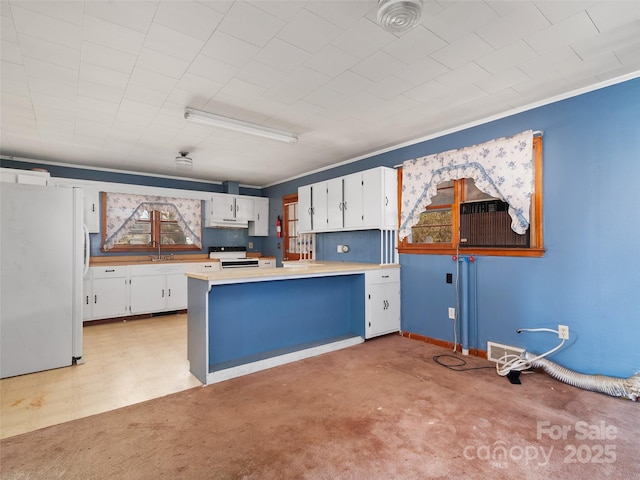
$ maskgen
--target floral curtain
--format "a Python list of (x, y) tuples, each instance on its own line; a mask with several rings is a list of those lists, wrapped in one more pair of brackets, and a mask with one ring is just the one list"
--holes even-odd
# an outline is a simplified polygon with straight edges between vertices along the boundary
[(437, 194), (437, 185), (445, 181), (466, 178), (473, 178), (477, 187), (482, 191), (509, 204), (509, 213), (512, 219), (512, 231), (523, 235), (529, 227), (530, 202), (534, 185), (533, 156), (533, 132), (529, 130), (513, 136), (493, 140), (482, 144), (444, 152), (403, 162), (401, 219), (399, 236), (401, 240), (411, 235), (411, 227), (419, 221), (420, 215), (431, 202), (431, 198)]
[(174, 214), (177, 223), (186, 235), (192, 238), (195, 245), (202, 248), (201, 230), (201, 200), (158, 196), (139, 195), (116, 193), (106, 193), (106, 232), (104, 246), (105, 250), (111, 249), (115, 244), (128, 234), (130, 228), (142, 215), (145, 211), (160, 210), (169, 211)]

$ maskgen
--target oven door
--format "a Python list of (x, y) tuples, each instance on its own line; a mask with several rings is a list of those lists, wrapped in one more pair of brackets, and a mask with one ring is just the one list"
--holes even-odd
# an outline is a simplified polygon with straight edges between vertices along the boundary
[(259, 263), (257, 259), (251, 259), (247, 258), (245, 259), (231, 259), (221, 260), (221, 267), (224, 271), (226, 269), (249, 268), (259, 268)]

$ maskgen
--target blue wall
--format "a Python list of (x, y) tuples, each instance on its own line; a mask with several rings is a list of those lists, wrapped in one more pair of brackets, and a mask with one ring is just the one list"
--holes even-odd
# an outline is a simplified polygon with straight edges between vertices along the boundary
[[(94, 170), (55, 165), (43, 164), (32, 162), (17, 161), (5, 158), (0, 158), (0, 167), (22, 169), (43, 168), (49, 171), (52, 177), (86, 180), (177, 189), (210, 192), (223, 192), (223, 185), (189, 180), (175, 179), (124, 173)], [(249, 251), (261, 251), (263, 237), (249, 237), (247, 229), (203, 228), (202, 236), (203, 246), (201, 253), (208, 253), (208, 247), (216, 245), (233, 246), (248, 246), (249, 241), (253, 243), (253, 248)], [(90, 234), (91, 256), (124, 255), (121, 253), (112, 254), (101, 252), (101, 234)], [(262, 196), (260, 189), (240, 187), (239, 193), (243, 195)]]
[[(640, 369), (640, 302), (640, 266), (636, 256), (640, 235), (640, 210), (637, 199), (640, 176), (640, 78), (629, 81), (475, 127), (265, 189), (273, 206), (282, 195), (295, 192), (298, 186), (381, 165), (393, 166), (408, 159), (475, 144), (530, 129), (544, 131), (543, 146), (544, 230), (546, 252), (543, 258), (479, 257), (469, 266), (470, 288), (470, 347), (485, 350), (487, 340), (523, 347), (541, 354), (559, 343), (555, 335), (547, 333), (516, 333), (516, 328), (557, 327), (558, 323), (569, 325), (571, 340), (550, 359), (576, 371), (627, 377)], [(449, 341), (454, 340), (452, 322), (447, 317), (447, 308), (456, 305), (456, 287), (445, 282), (447, 272), (456, 273), (456, 264), (450, 256), (401, 254), (402, 330)], [(371, 247), (371, 235), (363, 231), (350, 234), (318, 234), (319, 258), (335, 259), (335, 243), (347, 243), (353, 252), (371, 252), (370, 261), (378, 261), (378, 250)], [(270, 237), (263, 242), (263, 252), (276, 255), (275, 239)]]

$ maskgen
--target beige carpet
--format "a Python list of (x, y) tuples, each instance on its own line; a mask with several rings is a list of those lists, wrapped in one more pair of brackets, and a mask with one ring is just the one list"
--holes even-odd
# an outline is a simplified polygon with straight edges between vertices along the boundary
[[(372, 340), (358, 346), (206, 387), (200, 387), (132, 406), (5, 439), (0, 443), (1, 479), (18, 479), (337, 479), (516, 478), (521, 479), (640, 478), (640, 404), (576, 389), (540, 373), (523, 376), (521, 385), (512, 385), (490, 368), (457, 372), (436, 364), (431, 358), (449, 351), (395, 335)], [(467, 367), (492, 365), (486, 361), (470, 357)]]

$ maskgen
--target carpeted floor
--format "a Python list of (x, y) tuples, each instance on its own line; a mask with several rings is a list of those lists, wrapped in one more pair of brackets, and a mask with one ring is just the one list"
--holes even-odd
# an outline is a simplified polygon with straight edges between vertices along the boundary
[[(543, 374), (523, 375), (522, 385), (512, 385), (489, 368), (457, 372), (436, 364), (432, 357), (449, 351), (395, 335), (371, 340), (357, 346), (206, 387), (200, 387), (136, 405), (5, 439), (0, 443), (1, 479), (258, 479), (426, 479), (430, 478), (503, 479), (640, 478), (640, 404), (567, 386)], [(467, 358), (467, 367), (493, 365), (478, 358)]]

